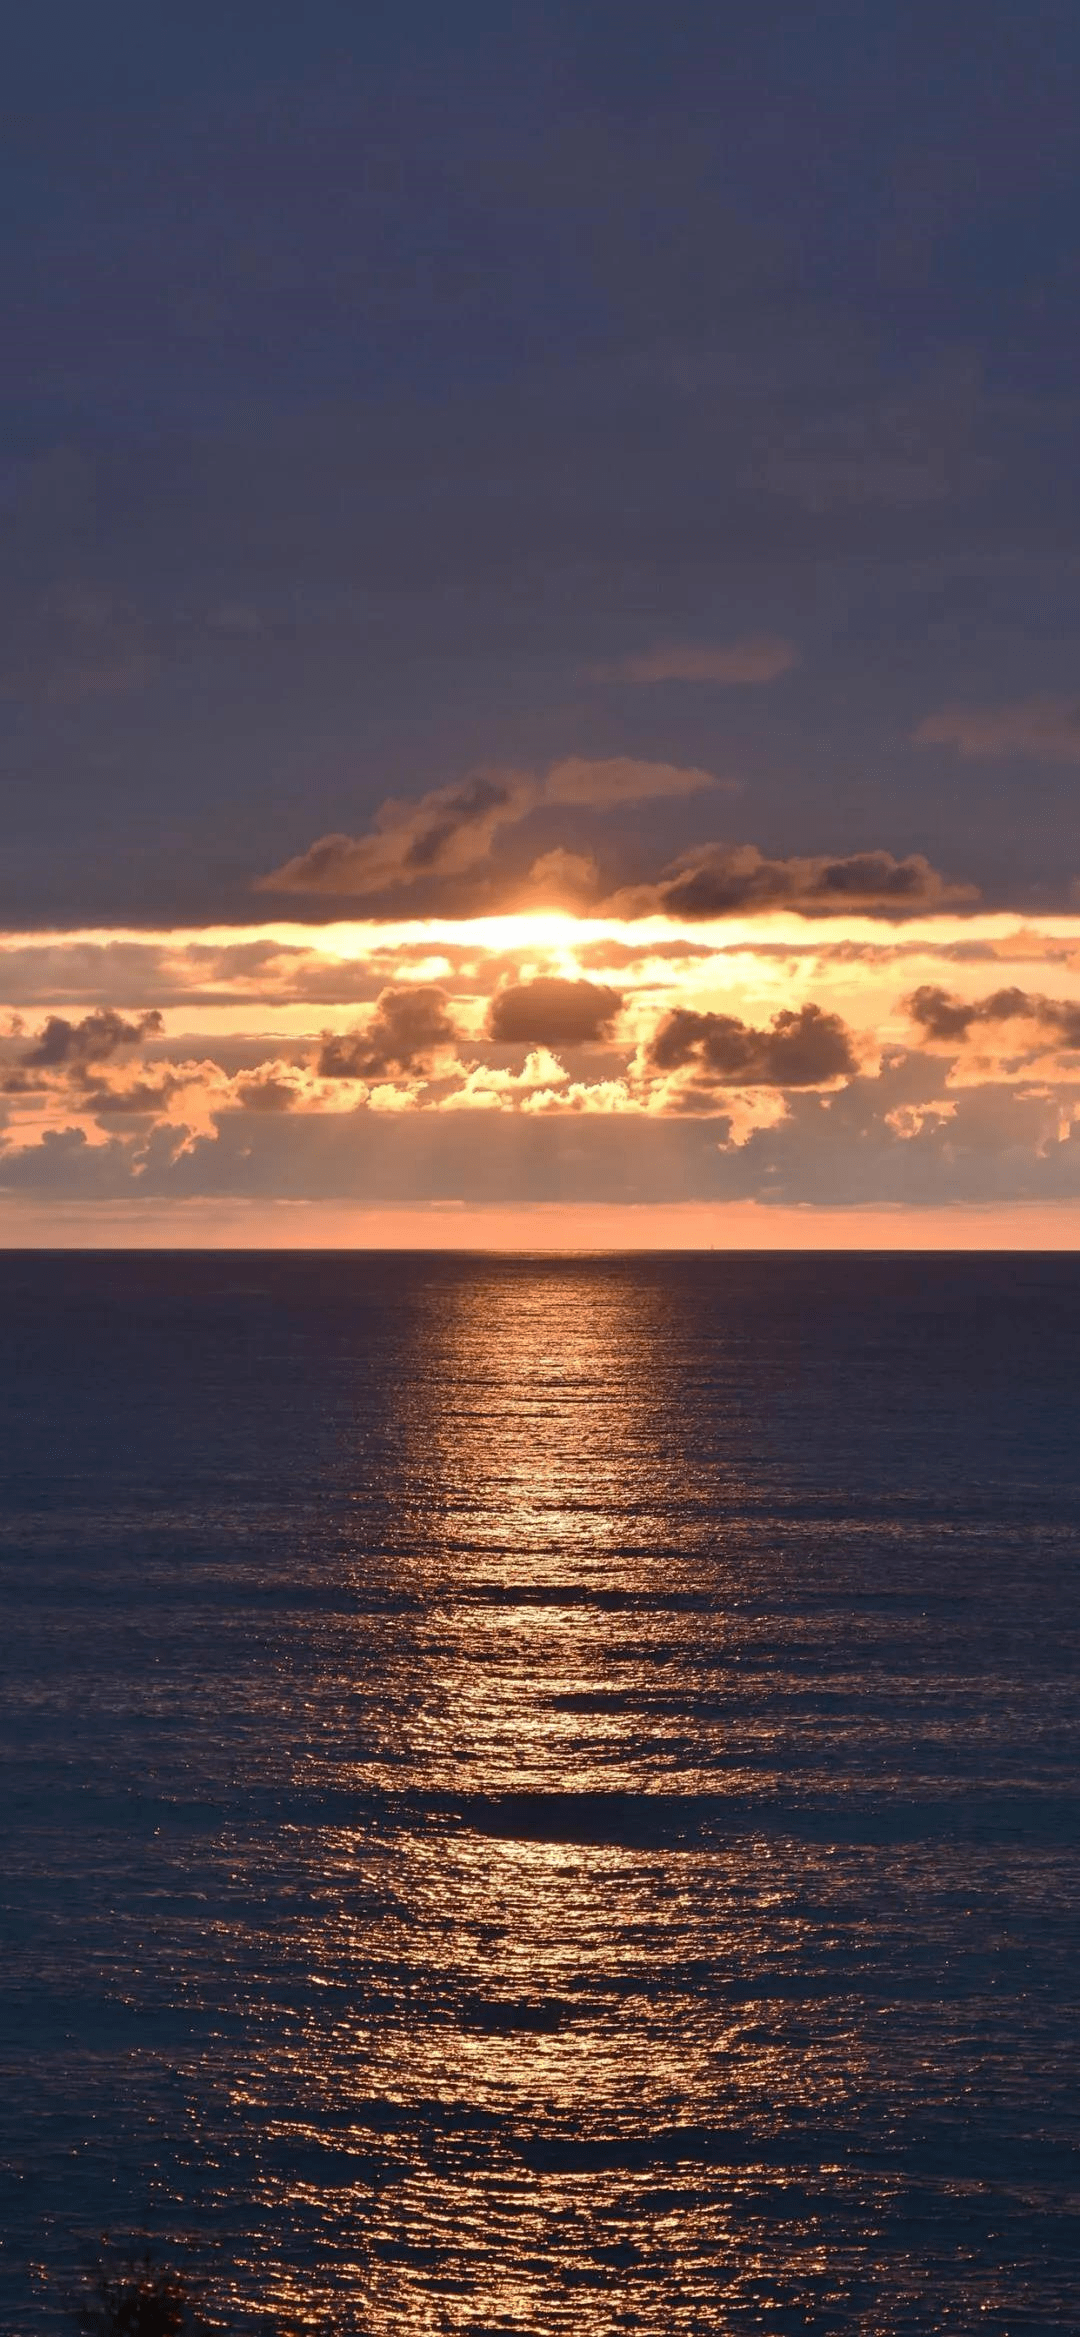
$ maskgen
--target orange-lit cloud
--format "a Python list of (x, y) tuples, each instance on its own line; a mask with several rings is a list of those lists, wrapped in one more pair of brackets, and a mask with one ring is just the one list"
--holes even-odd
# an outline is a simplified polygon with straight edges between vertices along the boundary
[[(181, 1209), (231, 1195), (258, 1206), (466, 1208), (617, 1207), (981, 1208), (1080, 1203), (1080, 918), (1013, 919), (952, 910), (938, 900), (912, 909), (899, 932), (869, 901), (808, 920), (802, 901), (716, 915), (623, 920), (550, 911), (480, 919), (0, 936), (0, 1208), (22, 1209), (46, 1193), (65, 1206), (151, 1201)], [(1053, 964), (1053, 987), (1033, 986), (1021, 968)]]
[(481, 771), (456, 784), (428, 793), (413, 804), (390, 799), (381, 806), (370, 834), (360, 837), (337, 834), (322, 837), (305, 851), (258, 881), (258, 890), (371, 897), (420, 882), (463, 875), (488, 861), (498, 830), (518, 823), (546, 805), (608, 811), (627, 804), (696, 794), (718, 784), (707, 771), (622, 756), (596, 760), (572, 756), (555, 763), (539, 781), (519, 772)]
[(572, 852), (564, 847), (556, 847), (537, 857), (529, 869), (526, 882), (528, 890), (537, 901), (572, 908), (583, 907), (598, 897), (600, 886), (599, 868), (593, 854)]
[(371, 896), (427, 878), (461, 874), (488, 857), (497, 828), (522, 819), (535, 803), (535, 791), (528, 781), (515, 775), (478, 773), (456, 786), (434, 791), (412, 804), (388, 800), (377, 813), (374, 830), (365, 837), (329, 834), (258, 882), (265, 891)]

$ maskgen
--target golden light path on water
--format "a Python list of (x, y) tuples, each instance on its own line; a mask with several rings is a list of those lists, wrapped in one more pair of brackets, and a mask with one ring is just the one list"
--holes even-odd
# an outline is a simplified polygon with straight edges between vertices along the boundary
[[(738, 1663), (745, 1625), (729, 1583), (702, 1580), (702, 1544), (717, 1497), (694, 1466), (695, 1420), (677, 1411), (680, 1360), (656, 1296), (619, 1276), (567, 1282), (523, 1274), (498, 1289), (465, 1281), (423, 1310), (407, 1367), (398, 1531), (384, 1581), (413, 1619), (392, 1629), (374, 1667), (370, 1749), (348, 1769), (353, 1788), (385, 1797), (394, 1822), (374, 1854), (364, 1827), (337, 1835), (333, 1855), (364, 1866), (380, 1907), (311, 1932), (311, 1970), (341, 2016), (266, 2074), (270, 2098), (294, 2097), (297, 2112), (270, 2125), (286, 2156), (324, 2138), (328, 2119), (380, 2170), (334, 2199), (312, 2186), (319, 2215), (356, 2223), (358, 2277), (382, 2327), (406, 2330), (704, 2329), (728, 2286), (744, 2298), (777, 2269), (759, 2194), (776, 2181), (768, 2163), (777, 2115), (816, 2117), (858, 2085), (858, 2054), (833, 2017), (799, 2034), (757, 1998), (756, 1972), (798, 1962), (801, 1923), (783, 1853), (755, 1832), (718, 1846), (708, 1796), (768, 1792), (776, 1753), (768, 1714), (732, 1728), (709, 1681)], [(788, 2205), (784, 2244), (797, 2293), (809, 2302), (829, 2272), (812, 2220)], [(317, 2326), (325, 2304), (306, 2270), (285, 2281), (284, 2301), (298, 2324)], [(723, 1492), (742, 1509), (737, 1424)], [(687, 1711), (687, 1668), (699, 1674), (697, 1701)], [(738, 1973), (734, 2004), (714, 1979)]]

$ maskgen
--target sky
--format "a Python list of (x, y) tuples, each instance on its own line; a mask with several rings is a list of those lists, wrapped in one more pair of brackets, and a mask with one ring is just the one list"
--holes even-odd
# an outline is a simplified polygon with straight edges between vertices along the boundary
[(0, 1241), (855, 1245), (1080, 1242), (1080, 675), (1077, 670), (1080, 17), (1064, 3), (718, 8), (684, 0), (522, 5), (190, 5), (181, 12), (46, 0), (0, 33), (0, 203), (6, 351), (0, 379)]

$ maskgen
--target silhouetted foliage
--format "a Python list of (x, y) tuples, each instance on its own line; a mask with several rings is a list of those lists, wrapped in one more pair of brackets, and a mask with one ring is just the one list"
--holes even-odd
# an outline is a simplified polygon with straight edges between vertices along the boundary
[(103, 2264), (89, 2281), (75, 2308), (75, 2317), (85, 2337), (193, 2337), (204, 2326), (195, 2312), (188, 2280), (178, 2269), (157, 2262), (148, 2251)]
[[(223, 2325), (216, 2313), (208, 2319), (199, 2304), (209, 2284), (199, 2275), (157, 2259), (149, 2247), (121, 2252), (106, 2241), (99, 2265), (87, 2270), (79, 2293), (68, 2300), (73, 2319), (84, 2337), (224, 2337)], [(324, 2325), (326, 2337), (363, 2337), (370, 2327), (365, 2306), (350, 2298)], [(241, 2322), (245, 2331), (257, 2327), (263, 2337), (302, 2337), (316, 2325), (306, 2320), (303, 2330), (278, 2321), (275, 2314), (251, 2309)], [(224, 2328), (234, 2327), (231, 2318)]]

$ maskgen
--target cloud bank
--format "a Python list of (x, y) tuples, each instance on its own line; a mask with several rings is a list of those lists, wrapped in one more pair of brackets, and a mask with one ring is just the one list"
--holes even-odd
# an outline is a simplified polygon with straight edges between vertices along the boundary
[(622, 920), (659, 916), (708, 921), (785, 907), (814, 917), (863, 909), (896, 918), (973, 902), (976, 888), (945, 879), (921, 853), (899, 858), (885, 848), (840, 855), (769, 856), (753, 843), (706, 841), (683, 852), (652, 879), (617, 886), (605, 896), (596, 855), (559, 844), (536, 857), (524, 872), (492, 865), (498, 835), (543, 811), (608, 814), (629, 806), (663, 803), (738, 784), (717, 779), (702, 769), (621, 757), (598, 759), (571, 757), (555, 762), (540, 781), (518, 773), (480, 773), (409, 803), (386, 801), (368, 836), (327, 835), (257, 883), (259, 891), (365, 901), (423, 888), (419, 896), (426, 914), (461, 914), (460, 879), (483, 875), (483, 908), (492, 911), (541, 897)]
[(918, 853), (899, 860), (884, 849), (835, 858), (825, 856), (778, 859), (765, 856), (755, 845), (714, 843), (683, 853), (654, 884), (620, 889), (607, 904), (612, 914), (629, 917), (661, 914), (677, 918), (702, 920), (785, 907), (812, 914), (840, 914), (860, 908), (895, 915), (909, 915), (973, 900), (973, 887), (949, 883)]
[[(237, 933), (0, 936), (0, 1208), (32, 1194), (90, 1201), (213, 1199), (357, 1205), (710, 1204), (739, 1199), (812, 1208), (1080, 1203), (1080, 917), (1014, 922), (929, 904), (897, 924), (881, 920), (864, 872), (851, 882), (854, 905), (808, 920), (797, 890), (729, 930), (693, 915), (652, 925), (603, 917), (264, 928)], [(770, 891), (796, 867), (812, 899), (832, 862), (766, 862), (758, 854), (748, 872)]]

